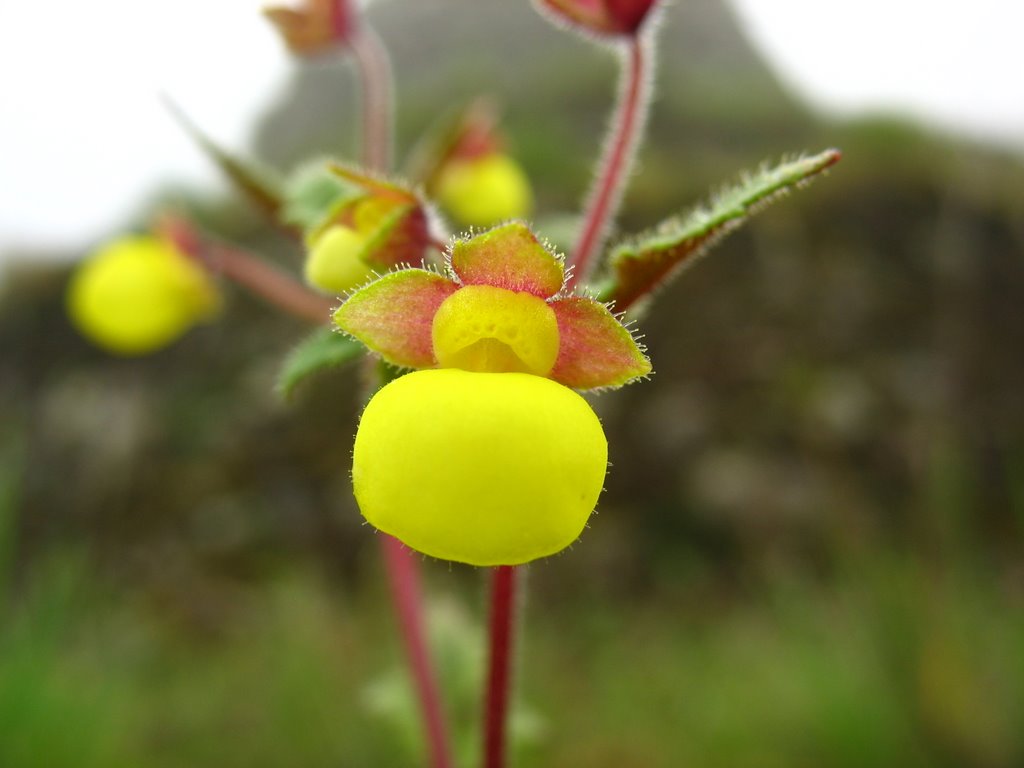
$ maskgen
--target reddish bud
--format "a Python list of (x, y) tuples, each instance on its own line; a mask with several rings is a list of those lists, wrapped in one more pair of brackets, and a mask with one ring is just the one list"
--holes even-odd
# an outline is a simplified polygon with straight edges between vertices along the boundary
[(277, 29), (291, 52), (300, 56), (314, 56), (348, 44), (356, 28), (355, 16), (350, 0), (304, 0), (299, 7), (275, 6), (264, 8), (264, 13)]
[(539, 7), (553, 15), (557, 20), (568, 22), (570, 26), (601, 37), (614, 36), (631, 36), (636, 35), (658, 0), (536, 0)]

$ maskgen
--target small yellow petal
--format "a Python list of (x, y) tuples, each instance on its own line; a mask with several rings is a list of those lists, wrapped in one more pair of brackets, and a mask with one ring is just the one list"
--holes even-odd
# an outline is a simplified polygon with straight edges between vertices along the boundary
[(445, 166), (437, 179), (437, 197), (442, 206), (463, 224), (484, 227), (504, 221), (528, 216), (532, 207), (532, 194), (529, 182), (521, 167), (507, 155), (495, 153), (476, 158), (452, 161)]
[(365, 237), (348, 227), (340, 225), (332, 225), (322, 232), (310, 245), (304, 267), (304, 273), (307, 283), (325, 292), (336, 295), (344, 293), (367, 282), (373, 275), (372, 269), (360, 258), (366, 243)]
[(482, 372), (520, 372), (543, 376), (550, 372), (557, 358), (559, 346), (557, 318), (546, 302), (534, 295), (485, 285), (471, 285), (459, 289), (441, 304), (434, 318), (432, 330), (434, 353), (440, 367)]
[(455, 369), (417, 371), (395, 380), (375, 394), (363, 413), (355, 441), (352, 476), (355, 495), (364, 517), (374, 526), (429, 556), (479, 565), (519, 564), (560, 551), (579, 537), (601, 491), (607, 465), (607, 442), (596, 414), (577, 393), (550, 380), (519, 373), (472, 373)]
[(214, 314), (219, 307), (219, 298), (213, 285), (203, 269), (163, 240), (150, 236), (123, 237), (108, 244), (80, 265), (72, 277), (68, 290), (67, 305), (70, 319), (82, 334), (108, 351), (125, 355), (146, 354), (171, 343), (197, 322)]

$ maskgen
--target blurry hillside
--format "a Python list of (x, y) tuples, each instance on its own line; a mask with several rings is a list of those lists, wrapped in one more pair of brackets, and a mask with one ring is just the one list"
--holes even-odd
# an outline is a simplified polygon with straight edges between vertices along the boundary
[[(644, 572), (636, 538), (674, 550), (691, 545), (695, 528), (731, 549), (753, 534), (758, 551), (780, 539), (822, 554), (829, 540), (865, 535), (923, 534), (932, 546), (963, 524), (1005, 545), (1009, 533), (1020, 536), (1019, 499), (1024, 478), (1022, 341), (1024, 162), (884, 119), (842, 126), (820, 121), (787, 96), (751, 52), (722, 4), (709, 0), (671, 6), (661, 33), (663, 60), (648, 142), (624, 208), (623, 231), (635, 230), (700, 200), (708, 189), (763, 160), (796, 150), (841, 146), (846, 159), (829, 178), (778, 206), (730, 240), (708, 261), (669, 289), (643, 326), (658, 373), (651, 383), (597, 399), (612, 432), (615, 468), (590, 545), (618, 540)], [(89, 348), (69, 330), (60, 307), (63, 272), (13, 269), (2, 307), (4, 422), (15, 425), (28, 453), (23, 524), (29, 542), (64, 535), (163, 542), (168, 525), (191, 546), (208, 546), (212, 518), (234, 531), (222, 545), (249, 553), (257, 540), (276, 553), (285, 540), (357, 547), (344, 471), (355, 406), (353, 377), (343, 374), (309, 386), (296, 409), (277, 403), (269, 387), (278, 359), (302, 330), (238, 293), (224, 321), (147, 360), (114, 361)], [(403, 149), (443, 110), (486, 92), (503, 103), (512, 146), (537, 182), (541, 211), (572, 211), (587, 182), (589, 160), (599, 145), (615, 68), (604, 52), (553, 30), (524, 4), (492, 2), (461, 14), (459, 0), (428, 4), (380, 3), (379, 32), (395, 48)], [(294, 85), (254, 131), (254, 155), (282, 169), (318, 153), (342, 153), (351, 140), (350, 94), (339, 88), (336, 62), (297, 69)], [(198, 214), (232, 234), (264, 245), (265, 233), (239, 231), (249, 221), (216, 202), (198, 201)], [(973, 511), (958, 523), (926, 509), (930, 492)]]
[[(645, 621), (710, 622), (736, 607), (760, 611), (775, 589), (815, 592), (804, 615), (868, 616), (867, 643), (892, 632), (892, 657), (869, 655), (861, 682), (893, 664), (909, 695), (940, 703), (913, 710), (912, 758), (896, 750), (838, 764), (821, 757), (806, 764), (1013, 765), (1024, 759), (1024, 741), (1006, 719), (1024, 699), (1024, 674), (1010, 640), (1024, 634), (1024, 160), (881, 117), (842, 125), (813, 116), (779, 86), (740, 35), (729, 12), (716, 0), (673, 3), (661, 32), (659, 86), (645, 147), (619, 223), (627, 233), (690, 205), (740, 170), (788, 152), (839, 146), (845, 159), (829, 177), (769, 209), (668, 290), (641, 325), (657, 372), (652, 381), (595, 399), (610, 439), (612, 466), (598, 516), (571, 553), (531, 567), (537, 614), (608, 602), (644, 614), (624, 641), (646, 649)], [(194, 631), (229, 629), (242, 591), (298, 563), (356, 590), (376, 574), (375, 551), (350, 497), (347, 472), (359, 394), (356, 370), (335, 372), (305, 386), (294, 404), (281, 404), (272, 391), (276, 365), (305, 330), (234, 290), (224, 319), (148, 360), (114, 360), (87, 346), (68, 326), (61, 309), (65, 270), (23, 266), (0, 285), (0, 453), (12, 489), (14, 587), (29, 582), (34, 564), (58, 548), (84, 552), (89, 571)], [(429, 3), (383, 2), (373, 8), (379, 32), (396, 53), (402, 155), (439, 113), (486, 93), (501, 102), (512, 147), (534, 178), (542, 211), (573, 211), (584, 191), (614, 85), (614, 63), (601, 51), (551, 29), (522, 2), (433, 0)], [(331, 62), (302, 68), (253, 133), (253, 154), (282, 171), (317, 153), (347, 154), (353, 145), (352, 92)], [(232, 203), (197, 201), (198, 214), (234, 237), (259, 245), (267, 235)], [(964, 662), (962, 626), (988, 633), (990, 667)], [(917, 655), (936, 615), (952, 639)], [(560, 764), (626, 765), (596, 748)], [(610, 643), (619, 619), (594, 619), (589, 630)], [(878, 724), (847, 720), (837, 716), (858, 740)], [(992, 717), (974, 707), (987, 699), (1000, 704)], [(990, 606), (982, 626), (969, 606)], [(742, 654), (745, 618), (733, 638)], [(871, 594), (841, 592), (851, 583)]]

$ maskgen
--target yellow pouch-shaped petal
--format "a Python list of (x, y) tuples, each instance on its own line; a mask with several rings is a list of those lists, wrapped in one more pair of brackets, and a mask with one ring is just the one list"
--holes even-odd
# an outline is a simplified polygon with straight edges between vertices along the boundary
[(218, 294), (202, 268), (180, 253), (169, 243), (151, 236), (123, 237), (110, 243), (80, 265), (70, 281), (67, 298), (68, 312), (74, 325), (86, 337), (107, 350), (121, 355), (136, 355), (151, 352), (172, 342), (197, 322), (215, 313), (219, 306)]
[(579, 537), (600, 494), (607, 465), (607, 442), (597, 416), (578, 394), (548, 379), (521, 373), (476, 373), (453, 369), (418, 371), (393, 381), (375, 395), (363, 413), (355, 441), (352, 476), (355, 495), (363, 515), (371, 524), (419, 551), (435, 557), (478, 565), (519, 564), (560, 551)]

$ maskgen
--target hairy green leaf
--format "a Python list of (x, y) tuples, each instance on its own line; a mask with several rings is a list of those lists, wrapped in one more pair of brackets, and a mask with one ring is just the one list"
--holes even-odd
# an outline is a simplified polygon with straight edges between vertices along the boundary
[(291, 397), (296, 386), (306, 378), (324, 369), (341, 365), (359, 356), (365, 349), (361, 343), (326, 326), (314, 331), (295, 348), (287, 357), (278, 376), (277, 389), (281, 396), (287, 399)]
[(745, 175), (737, 185), (726, 189), (714, 197), (708, 205), (699, 207), (681, 217), (675, 217), (615, 248), (611, 256), (612, 280), (601, 292), (600, 300), (613, 302), (616, 311), (623, 311), (678, 271), (692, 264), (723, 236), (736, 228), (752, 214), (795, 188), (799, 188), (840, 160), (841, 154), (838, 150), (830, 149), (816, 155), (785, 161), (774, 167), (765, 166), (756, 173)]

